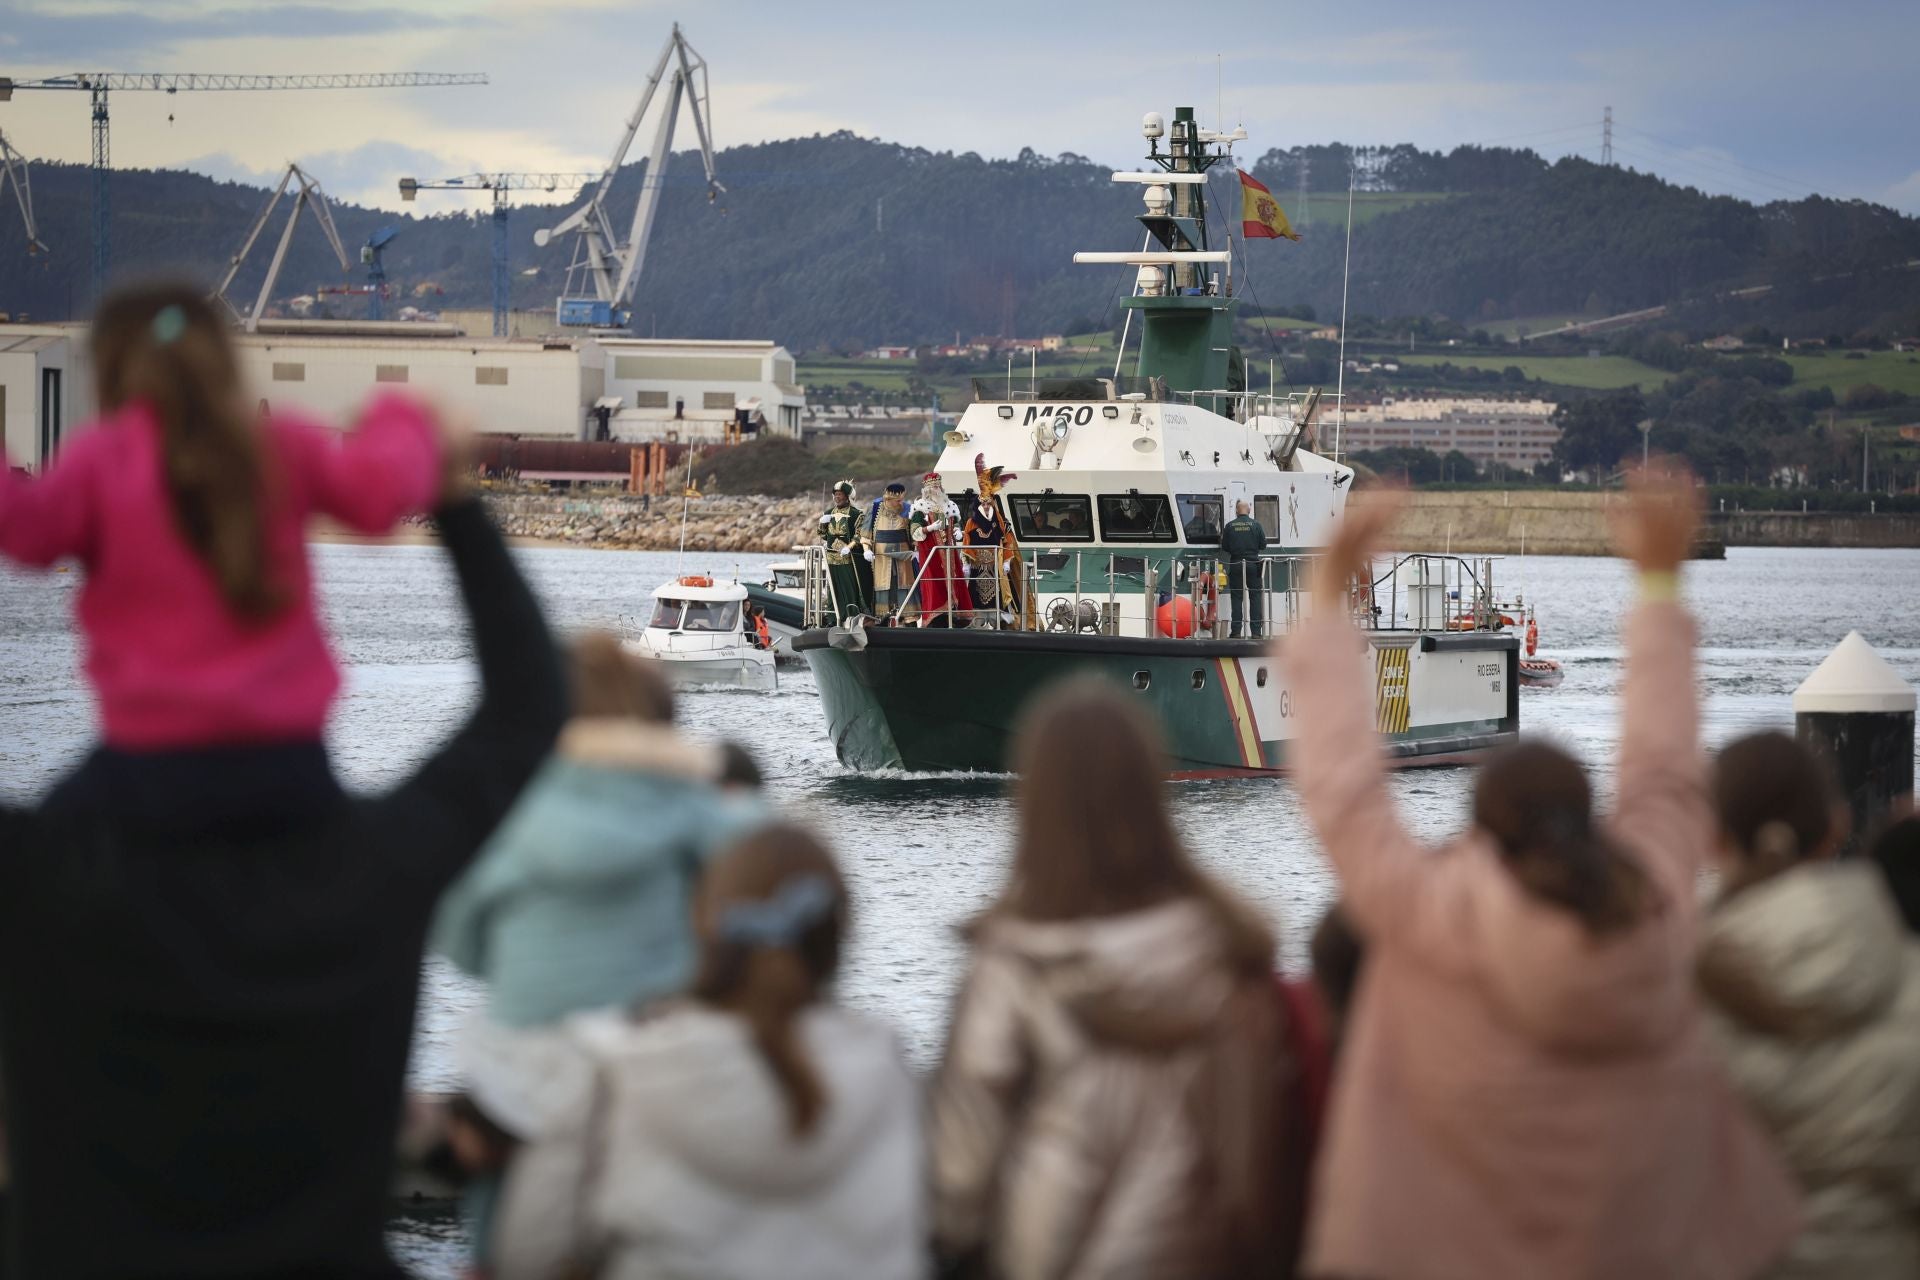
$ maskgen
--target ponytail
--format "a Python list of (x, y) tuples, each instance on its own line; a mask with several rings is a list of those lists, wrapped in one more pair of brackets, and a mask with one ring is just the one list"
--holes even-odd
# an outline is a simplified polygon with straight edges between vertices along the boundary
[(1722, 839), (1740, 861), (1728, 879), (1729, 890), (1767, 879), (1817, 855), (1832, 837), (1838, 792), (1826, 764), (1798, 741), (1782, 733), (1766, 731), (1737, 740), (1721, 750), (1713, 769), (1712, 793)]
[(795, 827), (769, 827), (739, 842), (709, 867), (701, 887), (703, 950), (692, 993), (699, 1000), (734, 1013), (748, 1024), (756, 1048), (786, 1100), (792, 1133), (802, 1138), (815, 1130), (828, 1102), (825, 1088), (798, 1038), (796, 1024), (799, 1014), (816, 1001), (835, 970), (848, 911), (844, 887), (830, 855), (807, 833)]
[(263, 531), (268, 473), (256, 423), (244, 406), (237, 361), (222, 318), (194, 289), (175, 285), (152, 285), (119, 291), (103, 302), (94, 319), (91, 342), (99, 409), (106, 414), (140, 403), (154, 415), (160, 431), (162, 470), (177, 530), (212, 576), (228, 608), (247, 620), (263, 620), (278, 612), (288, 601), (285, 585), (273, 581)]

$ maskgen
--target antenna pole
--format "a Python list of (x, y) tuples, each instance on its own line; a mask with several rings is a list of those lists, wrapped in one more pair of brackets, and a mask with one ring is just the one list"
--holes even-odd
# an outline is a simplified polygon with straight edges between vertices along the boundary
[(1610, 166), (1614, 163), (1612, 138), (1613, 126), (1612, 108), (1609, 104), (1604, 110), (1603, 123), (1603, 138), (1600, 162), (1602, 166)]
[[(1130, 331), (1133, 309), (1129, 308), (1126, 312), (1114, 369), (1114, 378), (1119, 378)], [(1151, 242), (1151, 231), (1143, 235), (1142, 252), (1146, 251)], [(1137, 275), (1135, 282), (1130, 292), (1130, 296), (1137, 296), (1139, 291)]]
[(695, 448), (689, 443), (687, 454), (687, 475), (686, 484), (683, 490), (683, 507), (679, 551), (676, 570), (676, 578), (684, 572), (684, 555), (686, 540), (688, 516), (692, 487), (691, 482)]
[(1349, 165), (1349, 196), (1346, 239), (1345, 265), (1343, 269), (1343, 286), (1339, 350), (1340, 365), (1338, 373), (1337, 396), (1339, 403), (1333, 460), (1338, 462), (1341, 440), (1343, 435), (1345, 407), (1344, 394), (1344, 374), (1346, 366), (1344, 355), (1348, 326), (1348, 307), (1353, 217), (1354, 183), (1352, 169)]

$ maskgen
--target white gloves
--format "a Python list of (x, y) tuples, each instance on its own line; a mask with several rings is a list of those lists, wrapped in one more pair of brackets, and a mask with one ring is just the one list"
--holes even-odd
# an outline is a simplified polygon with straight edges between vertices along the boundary
[(875, 554), (870, 548), (864, 552), (864, 557), (867, 562), (871, 563), (875, 561)]

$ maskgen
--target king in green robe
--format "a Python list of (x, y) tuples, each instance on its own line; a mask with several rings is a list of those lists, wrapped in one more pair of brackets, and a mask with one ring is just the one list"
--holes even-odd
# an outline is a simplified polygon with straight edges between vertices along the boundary
[(844, 622), (856, 614), (871, 613), (871, 604), (855, 559), (866, 554), (861, 538), (862, 514), (851, 502), (855, 487), (844, 479), (833, 487), (833, 506), (819, 518), (820, 537), (827, 550), (826, 559), (839, 619)]

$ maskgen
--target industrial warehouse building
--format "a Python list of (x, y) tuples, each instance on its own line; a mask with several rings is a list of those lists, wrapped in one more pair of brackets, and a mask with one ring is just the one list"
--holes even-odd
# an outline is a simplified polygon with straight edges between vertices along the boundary
[[(481, 432), (540, 440), (721, 441), (733, 427), (799, 438), (805, 403), (791, 354), (774, 342), (662, 340), (568, 334), (533, 340), (468, 336), (452, 325), (310, 321), (262, 321), (260, 332), (234, 336), (250, 389), (273, 409), (298, 409), (341, 423), (382, 386), (412, 387), (468, 411)], [(11, 465), (39, 467), (63, 437), (92, 415), (91, 377), (85, 366), (86, 330), (82, 325), (0, 324), (0, 442)]]
[(68, 433), (91, 413), (91, 377), (84, 326), (65, 324), (8, 324), (0, 324), (0, 457), (13, 466), (39, 467)]

